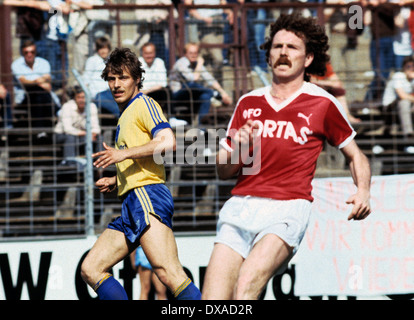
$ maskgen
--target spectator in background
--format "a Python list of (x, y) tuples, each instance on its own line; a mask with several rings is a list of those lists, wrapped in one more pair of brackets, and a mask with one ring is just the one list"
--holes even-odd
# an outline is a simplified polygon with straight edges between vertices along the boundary
[(146, 256), (141, 246), (140, 246), (130, 254), (132, 267), (139, 274), (141, 290), (140, 291), (140, 296), (139, 300), (149, 300), (149, 296), (151, 289), (151, 283), (154, 287), (157, 300), (167, 300), (166, 288), (158, 278), (152, 269), (151, 265)]
[[(81, 154), (78, 148), (85, 144), (86, 129), (85, 94), (79, 86), (75, 86), (73, 90), (73, 98), (64, 104), (58, 114), (58, 121), (54, 130), (56, 137), (57, 143), (63, 144), (63, 160), (62, 164), (71, 164), (76, 162)], [(91, 123), (92, 141), (96, 144), (101, 131), (99, 123), (97, 107), (94, 103), (90, 103), (91, 119)]]
[(203, 118), (207, 115), (210, 109), (211, 99), (214, 95), (216, 90), (221, 97), (224, 104), (232, 104), (232, 99), (225, 91), (214, 77), (209, 73), (204, 65), (204, 60), (199, 53), (199, 45), (195, 43), (187, 43), (185, 47), (185, 52), (184, 56), (177, 60), (172, 69), (170, 75), (170, 87), (172, 91), (172, 112), (175, 113), (177, 107), (191, 99), (194, 104), (194, 113), (198, 113), (198, 119), (199, 123), (203, 123)]
[[(363, 35), (364, 29), (362, 19), (357, 21), (350, 19), (354, 19), (354, 12), (348, 12), (349, 7), (338, 7), (334, 8), (324, 8), (324, 18), (328, 25), (326, 28), (330, 43), (329, 52), (333, 69), (338, 73), (346, 73), (346, 81), (344, 84), (346, 91), (346, 97), (348, 101), (354, 101), (357, 99), (356, 95), (355, 84), (357, 80), (357, 75), (361, 68), (360, 61), (358, 60), (359, 44), (359, 36)], [(326, 0), (326, 4), (344, 4), (344, 0)], [(354, 21), (358, 24), (355, 29), (355, 25), (350, 26), (350, 21)]]
[(70, 9), (70, 5), (63, 0), (5, 0), (3, 4), (14, 6), (20, 8), (17, 10), (23, 10), (18, 17), (18, 23), (17, 34), (21, 39), (21, 47), (26, 40), (34, 40), (37, 47), (37, 55), (42, 58), (46, 59), (50, 63), (51, 84), (54, 91), (61, 91), (65, 84), (67, 78), (68, 58), (66, 43), (70, 31), (69, 29), (68, 20)]
[(49, 19), (46, 25), (47, 26), (42, 35), (41, 40), (37, 42), (38, 56), (43, 58), (49, 61), (51, 67), (52, 87), (53, 91), (57, 91), (59, 94), (63, 94), (63, 89), (66, 84), (66, 81), (68, 77), (68, 62), (67, 41), (70, 30), (69, 29), (68, 20), (70, 9), (70, 5), (62, 0), (47, 0), (50, 6), (49, 13)]
[[(413, 90), (414, 72), (414, 57), (407, 57), (403, 62), (403, 68), (401, 72), (396, 72), (387, 83), (384, 93), (382, 102), (385, 110), (392, 112), (396, 108), (399, 116), (401, 127), (404, 137), (412, 137), (414, 134), (412, 116), (412, 112), (414, 100)], [(410, 147), (412, 148), (405, 151), (412, 151), (409, 153), (414, 153), (414, 147)]]
[[(235, 17), (232, 9), (225, 9), (224, 12), (224, 16), (227, 21), (224, 26), (223, 33), (223, 41), (225, 44), (229, 44), (233, 43), (234, 39), (234, 37), (233, 33), (237, 32), (238, 34), (241, 30), (235, 30), (234, 27), (234, 23), (235, 19), (239, 19), (239, 17)], [(222, 52), (223, 58), (223, 65), (231, 65), (230, 59), (231, 61), (231, 59), (230, 55), (232, 50), (230, 49), (232, 48), (223, 48)], [(228, 4), (235, 4), (243, 1), (245, 0), (226, 0), (225, 3)]]
[[(136, 9), (135, 12), (136, 19), (138, 20), (138, 26), (136, 40), (135, 38), (134, 43), (137, 47), (139, 53), (142, 49), (142, 47), (145, 43), (150, 42), (154, 43), (158, 47), (157, 54), (169, 67), (169, 49), (168, 44), (169, 34), (168, 23), (169, 11), (165, 9), (156, 8), (154, 9)], [(135, 3), (139, 5), (164, 5), (168, 6), (173, 4), (171, 0), (136, 0)]]
[[(251, 9), (247, 11), (248, 37), (248, 47), (249, 51), (250, 65), (252, 68), (257, 67), (261, 68), (263, 71), (267, 72), (268, 68), (265, 57), (265, 52), (260, 49), (261, 44), (265, 42), (265, 31), (267, 24), (266, 20), (268, 17), (268, 10), (264, 8), (259, 8), (255, 9)], [(239, 2), (254, 3), (259, 5), (262, 3), (267, 3), (271, 1), (267, 0), (239, 0)]]
[(17, 7), (16, 14), (16, 35), (20, 40), (20, 48), (24, 41), (29, 40), (39, 41), (41, 37), (45, 21), (44, 11), (48, 11), (50, 7), (47, 1), (25, 0), (5, 0), (3, 4)]
[[(193, 28), (193, 34), (189, 34), (189, 42), (198, 42), (208, 44), (224, 44), (224, 38), (223, 34), (224, 28), (223, 22), (225, 21), (223, 15), (224, 14), (223, 9), (219, 8), (215, 9), (199, 8), (197, 9), (189, 9), (189, 17), (199, 20), (200, 23), (197, 24), (197, 28)], [(201, 53), (206, 62), (206, 65), (210, 65), (212, 68), (213, 74), (215, 78), (221, 80), (222, 75), (221, 70), (223, 63), (223, 54), (221, 48), (202, 48)], [(215, 5), (226, 4), (226, 0), (183, 0), (184, 4), (189, 5)]]
[[(53, 109), (51, 92), (52, 88), (51, 83), (51, 68), (48, 61), (40, 57), (36, 56), (37, 48), (35, 44), (32, 40), (28, 40), (23, 43), (21, 51), (22, 56), (14, 61), (11, 67), (14, 79), (16, 84), (14, 90), (16, 104), (24, 108), (28, 108), (29, 119), (31, 118), (31, 125), (34, 127), (52, 127), (52, 121)], [(40, 139), (47, 137), (47, 132), (40, 132), (37, 137)]]
[(346, 97), (346, 91), (341, 81), (338, 76), (334, 71), (331, 63), (329, 62), (326, 67), (326, 72), (324, 76), (316, 76), (312, 75), (309, 82), (316, 84), (324, 89), (334, 96), (341, 104), (344, 108), (346, 112), (348, 119), (351, 123), (357, 123), (361, 121), (359, 118), (355, 118), (350, 112)]
[(119, 110), (118, 106), (114, 100), (111, 92), (106, 81), (101, 78), (101, 74), (105, 67), (105, 60), (109, 55), (111, 51), (111, 45), (110, 40), (105, 37), (102, 37), (95, 40), (95, 47), (96, 53), (92, 56), (88, 58), (85, 64), (85, 69), (83, 74), (83, 78), (89, 89), (94, 100), (94, 101), (103, 113), (109, 113), (119, 117)]
[(156, 57), (156, 47), (154, 43), (148, 42), (143, 45), (141, 49), (141, 55), (139, 59), (145, 72), (144, 76), (145, 78), (141, 92), (151, 97), (158, 102), (165, 111), (165, 106), (168, 99), (167, 87), (168, 83), (167, 76), (167, 72), (164, 61), (160, 58)]
[(84, 70), (86, 61), (90, 55), (89, 45), (90, 34), (91, 32), (93, 40), (106, 36), (111, 37), (112, 33), (112, 25), (102, 22), (110, 19), (110, 12), (106, 9), (91, 9), (95, 6), (104, 5), (106, 1), (100, 0), (72, 0), (71, 5), (72, 10), (70, 14), (69, 22), (72, 28), (73, 42), (73, 67), (80, 72)]
[(0, 116), (3, 120), (3, 125), (4, 127), (9, 129), (13, 127), (12, 122), (12, 115), (11, 100), (10, 95), (7, 90), (5, 86), (2, 84), (0, 84), (0, 108), (1, 112)]
[(395, 59), (395, 69), (399, 71), (402, 69), (402, 65), (405, 58), (412, 55), (413, 51), (411, 47), (411, 34), (409, 28), (408, 21), (411, 12), (411, 8), (407, 7), (401, 7), (405, 3), (402, 1), (395, 2), (401, 6), (399, 12), (395, 18), (396, 32), (393, 43), (393, 47)]
[(371, 33), (370, 54), (370, 58), (373, 70), (375, 74), (373, 80), (367, 93), (367, 99), (380, 99), (387, 80), (391, 71), (394, 67), (395, 61), (393, 46), (394, 37), (396, 33), (395, 18), (399, 11), (399, 7), (385, 0), (371, 0), (367, 3), (372, 6), (370, 11), (367, 12), (364, 19), (365, 24), (370, 26)]

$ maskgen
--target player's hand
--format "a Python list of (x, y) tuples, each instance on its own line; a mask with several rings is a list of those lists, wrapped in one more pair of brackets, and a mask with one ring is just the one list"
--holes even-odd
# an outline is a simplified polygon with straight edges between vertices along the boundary
[(238, 131), (234, 137), (234, 141), (236, 145), (236, 148), (238, 148), (242, 145), (247, 146), (251, 146), (255, 137), (254, 132), (255, 130), (259, 129), (259, 127), (257, 123), (253, 123), (253, 121), (252, 120), (248, 120)]
[(112, 177), (105, 177), (98, 180), (95, 184), (98, 188), (101, 193), (106, 193), (114, 191), (116, 187), (116, 176)]
[(349, 199), (345, 202), (348, 204), (353, 204), (352, 213), (348, 216), (348, 220), (362, 220), (366, 218), (371, 212), (370, 200), (370, 196), (369, 191), (358, 191), (357, 193), (349, 197)]
[(234, 151), (239, 153), (240, 157), (242, 163), (244, 163), (249, 156), (250, 150), (254, 145), (254, 140), (258, 137), (256, 133), (259, 128), (258, 124), (253, 122), (252, 120), (249, 120), (238, 130), (233, 139), (234, 144), (233, 147)]
[(105, 150), (92, 154), (92, 158), (100, 157), (93, 163), (95, 167), (100, 168), (107, 168), (109, 165), (117, 163), (122, 161), (125, 160), (124, 152), (121, 150), (117, 150), (108, 146), (105, 142), (103, 142), (103, 146)]

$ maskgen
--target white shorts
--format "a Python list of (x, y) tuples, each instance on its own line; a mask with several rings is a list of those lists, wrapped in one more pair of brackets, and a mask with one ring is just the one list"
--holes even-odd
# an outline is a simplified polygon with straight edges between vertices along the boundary
[(217, 227), (216, 243), (221, 243), (227, 245), (238, 253), (244, 258), (246, 258), (255, 244), (267, 234), (275, 234), (293, 248), (293, 254), (296, 252), (307, 228), (311, 210), (311, 202), (303, 199), (287, 200), (278, 200), (266, 198), (247, 196), (232, 196), (224, 205), (220, 212)]

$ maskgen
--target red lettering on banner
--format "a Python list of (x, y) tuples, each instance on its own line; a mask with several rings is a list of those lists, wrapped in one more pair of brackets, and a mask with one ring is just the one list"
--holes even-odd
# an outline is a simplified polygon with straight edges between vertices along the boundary
[(323, 234), (321, 230), (320, 229), (318, 221), (315, 221), (312, 234), (308, 229), (307, 243), (310, 250), (314, 250), (314, 246), (316, 250), (316, 246), (320, 243), (320, 250), (324, 250), (326, 246), (329, 231), (328, 227), (328, 223), (324, 233)]
[[(402, 274), (404, 275), (404, 288), (408, 290), (414, 289), (414, 257), (405, 257), (402, 269), (403, 270)], [(411, 283), (410, 283), (406, 280), (410, 279), (411, 281)]]
[(406, 221), (376, 221), (372, 222), (366, 221), (359, 222), (359, 224), (355, 225), (348, 221), (337, 221), (333, 220), (321, 221), (315, 221), (309, 225), (305, 239), (309, 250), (319, 250), (323, 251), (330, 250), (352, 250), (357, 248), (361, 250), (369, 250), (372, 252), (380, 252), (394, 248), (406, 248), (414, 246), (414, 221), (410, 222)]
[(361, 224), (361, 230), (360, 239), (361, 249), (366, 249), (380, 251), (393, 248), (393, 247), (404, 248), (410, 247), (414, 245), (414, 222), (400, 221), (378, 221), (374, 222), (364, 221)]
[(412, 199), (414, 198), (414, 181), (408, 181), (404, 186), (402, 194), (403, 194), (403, 198), (401, 202), (402, 202), (403, 206), (403, 212), (414, 212), (414, 208)]
[(368, 234), (370, 223), (365, 221), (361, 222), (361, 249), (365, 249), (370, 248), (370, 245), (367, 234)]
[[(414, 197), (414, 181), (395, 181), (391, 183), (387, 180), (373, 180), (371, 187), (371, 204), (374, 212), (379, 211), (387, 213), (410, 213), (414, 212), (414, 203), (412, 200)], [(316, 210), (322, 213), (332, 214), (339, 212), (350, 212), (351, 207), (345, 203), (346, 199), (351, 195), (355, 193), (355, 185), (350, 181), (328, 181), (319, 181), (315, 186), (314, 195), (315, 197), (314, 206)]]
[(379, 221), (377, 221), (374, 225), (372, 239), (373, 237), (373, 243), (375, 250), (380, 251), (385, 249), (385, 248), (390, 246), (390, 235), (385, 228), (383, 223)]
[(349, 244), (346, 240), (346, 235), (347, 237), (350, 233), (351, 232), (349, 223), (345, 221), (340, 221), (339, 224), (339, 236), (338, 234), (339, 242), (338, 249), (342, 249), (342, 244), (346, 249), (350, 250), (351, 248)]
[[(345, 278), (345, 279), (341, 281), (341, 273), (339, 269), (338, 264), (336, 257), (333, 257), (333, 264), (335, 269), (335, 273), (337, 278), (337, 282), (339, 286), (339, 290), (342, 292), (344, 292), (347, 288), (348, 279), (349, 277), (348, 272), (346, 273)], [(351, 258), (350, 264), (351, 266), (354, 265), (352, 260)]]
[[(349, 288), (357, 294), (358, 289), (367, 289), (363, 287), (368, 284), (368, 289), (373, 293), (382, 293), (395, 290), (402, 287), (406, 290), (414, 290), (414, 257), (396, 258), (398, 257), (363, 257), (359, 260), (350, 259), (347, 265), (342, 261), (338, 261), (336, 256), (332, 258), (332, 262), (335, 272), (337, 285), (340, 292), (349, 292)], [(357, 274), (360, 269), (362, 274)]]
[[(386, 272), (382, 272), (385, 268), (386, 263), (391, 259), (387, 258), (376, 257), (374, 258), (369, 258), (371, 267), (369, 273), (370, 277), (369, 285), (370, 283), (370, 290), (377, 291), (384, 291), (386, 290), (388, 286), (386, 285), (388, 280)], [(383, 282), (380, 278), (384, 278)]]

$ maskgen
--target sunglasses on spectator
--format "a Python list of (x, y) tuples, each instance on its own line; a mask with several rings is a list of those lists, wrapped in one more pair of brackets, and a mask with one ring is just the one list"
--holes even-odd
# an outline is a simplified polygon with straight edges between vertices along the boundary
[(36, 50), (24, 50), (23, 53), (23, 55), (26, 55), (30, 53), (31, 54), (35, 54), (36, 52)]

